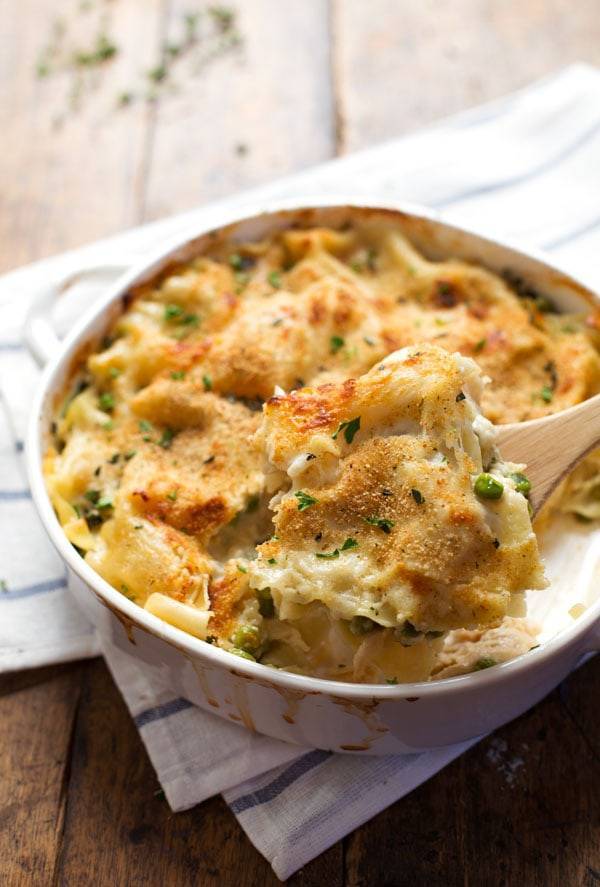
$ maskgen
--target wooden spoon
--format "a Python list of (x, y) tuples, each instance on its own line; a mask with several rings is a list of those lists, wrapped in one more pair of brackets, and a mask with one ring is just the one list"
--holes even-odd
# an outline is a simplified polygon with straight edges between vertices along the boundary
[(504, 460), (525, 463), (527, 476), (531, 482), (532, 488), (529, 499), (535, 515), (558, 485), (590, 451), (600, 446), (600, 393), (590, 399), (553, 415), (525, 422), (497, 426), (497, 444)]

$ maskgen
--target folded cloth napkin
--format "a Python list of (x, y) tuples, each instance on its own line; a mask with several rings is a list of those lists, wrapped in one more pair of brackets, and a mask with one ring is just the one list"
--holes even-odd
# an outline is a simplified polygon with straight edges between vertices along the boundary
[[(530, 246), (552, 251), (553, 258), (600, 288), (600, 206), (600, 72), (578, 64), (506, 98), (460, 115), (420, 133), (333, 162), (209, 207), (145, 227), (12, 273), (0, 280), (0, 389), (5, 422), (0, 423), (0, 550), (2, 557), (0, 596), (0, 672), (96, 655), (102, 652), (133, 716), (172, 809), (183, 810), (220, 791), (249, 837), (282, 880), (364, 821), (416, 787), (468, 747), (470, 743), (419, 754), (374, 758), (339, 755), (290, 745), (256, 735), (201, 710), (148, 679), (143, 668), (99, 640), (71, 603), (62, 566), (39, 525), (24, 478), (22, 453), (28, 407), (39, 373), (20, 342), (23, 317), (32, 296), (49, 280), (76, 269), (104, 262), (125, 264), (144, 257), (171, 236), (217, 218), (222, 211), (277, 197), (315, 194), (363, 194), (371, 201), (399, 199), (445, 210), (456, 222)], [(92, 277), (77, 291), (77, 310), (98, 292), (98, 279)]]

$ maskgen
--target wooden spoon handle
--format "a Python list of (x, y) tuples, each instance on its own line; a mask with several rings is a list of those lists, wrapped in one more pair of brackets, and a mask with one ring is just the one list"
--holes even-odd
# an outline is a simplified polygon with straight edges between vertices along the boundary
[(561, 412), (539, 419), (497, 427), (497, 441), (503, 458), (508, 461), (521, 462), (527, 464), (527, 474), (532, 484), (530, 500), (535, 514), (560, 482), (588, 452), (600, 445), (600, 394)]

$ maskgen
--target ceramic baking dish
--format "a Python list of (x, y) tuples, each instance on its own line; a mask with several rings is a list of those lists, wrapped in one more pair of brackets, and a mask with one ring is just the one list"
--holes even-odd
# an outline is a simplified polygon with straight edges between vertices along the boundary
[[(50, 321), (51, 306), (63, 290), (66, 280), (50, 286), (37, 300), (27, 322), (26, 336), (30, 349), (45, 368), (33, 409), (27, 443), (28, 474), (33, 497), (45, 528), (69, 571), (74, 606), (79, 606), (104, 637), (179, 695), (218, 716), (288, 742), (345, 752), (385, 754), (443, 746), (486, 733), (522, 713), (558, 684), (586, 655), (600, 648), (600, 583), (596, 580), (600, 562), (600, 531), (576, 526), (570, 518), (553, 525), (542, 543), (552, 587), (529, 595), (529, 608), (542, 627), (540, 647), (513, 661), (476, 673), (435, 682), (382, 686), (336, 682), (291, 674), (246, 661), (168, 625), (124, 597), (99, 576), (80, 557), (64, 535), (49, 500), (42, 472), (42, 458), (47, 443), (54, 404), (80, 354), (92, 343), (98, 342), (122, 309), (124, 296), (136, 285), (150, 280), (172, 262), (186, 261), (201, 253), (216, 233), (235, 242), (264, 237), (289, 225), (336, 225), (383, 210), (424, 254), (432, 259), (452, 256), (477, 262), (497, 272), (508, 268), (551, 297), (561, 310), (577, 311), (600, 305), (600, 300), (586, 287), (545, 260), (453, 226), (428, 211), (401, 206), (370, 206), (361, 201), (308, 200), (258, 207), (240, 217), (219, 218), (208, 230), (198, 230), (165, 248), (153, 258), (121, 275), (79, 320), (64, 341), (59, 343)], [(568, 612), (577, 603), (582, 614), (574, 620)]]

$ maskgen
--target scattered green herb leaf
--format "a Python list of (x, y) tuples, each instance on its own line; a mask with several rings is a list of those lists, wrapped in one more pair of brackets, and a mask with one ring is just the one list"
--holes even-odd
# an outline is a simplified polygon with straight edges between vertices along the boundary
[(344, 542), (341, 547), (340, 551), (345, 551), (353, 549), (358, 547), (358, 543), (355, 538), (348, 537)]
[(346, 422), (342, 422), (332, 436), (335, 441), (342, 430), (344, 433), (344, 437), (347, 443), (351, 444), (356, 434), (360, 428), (360, 415)]
[(382, 518), (374, 516), (364, 518), (365, 522), (382, 530), (384, 533), (389, 534), (394, 526), (394, 522), (388, 519)]
[(101, 409), (106, 412), (110, 412), (114, 409), (115, 405), (115, 399), (112, 393), (108, 392), (105, 392), (100, 395), (99, 400), (99, 405)]
[(307, 509), (318, 502), (318, 500), (305, 492), (300, 490), (295, 492), (294, 494), (298, 501), (298, 510), (303, 511)]
[(335, 354), (344, 346), (345, 342), (344, 338), (339, 336), (335, 335), (330, 338), (330, 353)]

